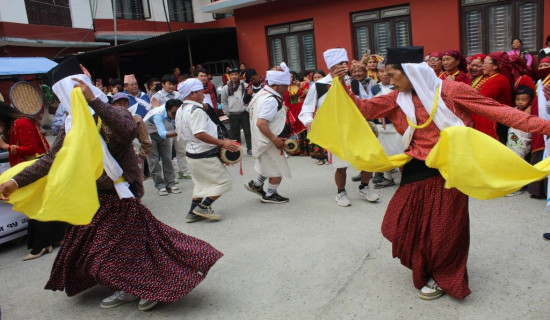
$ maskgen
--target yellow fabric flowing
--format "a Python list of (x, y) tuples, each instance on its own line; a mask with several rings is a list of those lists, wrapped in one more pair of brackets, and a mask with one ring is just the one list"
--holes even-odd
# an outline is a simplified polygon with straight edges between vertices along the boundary
[(450, 127), (441, 131), (440, 139), (429, 154), (426, 160), (427, 166), (438, 169), (446, 181), (445, 188), (456, 188), (466, 194), (479, 199), (490, 199), (503, 196), (515, 191), (532, 182), (543, 179), (550, 174), (550, 157), (532, 166), (504, 145), (487, 135), (469, 127)]
[(336, 77), (322, 105), (317, 112), (310, 131), (308, 137), (312, 142), (321, 146), (349, 163), (358, 170), (373, 172), (379, 172), (388, 171), (394, 168), (402, 166), (410, 160), (410, 156), (403, 154), (395, 155), (388, 157), (365, 119), (360, 112)]
[[(511, 193), (532, 182), (543, 179), (550, 174), (550, 157), (532, 166), (496, 140), (474, 129), (467, 127), (450, 127), (441, 131), (440, 139), (426, 158), (426, 166), (438, 169), (445, 180), (445, 188), (456, 188), (467, 195), (480, 199), (491, 199)], [(388, 157), (367, 123), (339, 81), (335, 78), (323, 104), (317, 113), (308, 137), (312, 142), (325, 148), (346, 161), (359, 170), (378, 172), (387, 171), (393, 168), (402, 166), (410, 160), (410, 156), (403, 154)]]
[[(99, 207), (99, 201), (97, 192), (96, 181), (101, 175), (103, 171), (102, 151), (100, 139), (94, 120), (88, 109), (87, 103), (80, 88), (76, 88), (71, 91), (72, 126), (54, 160), (47, 176), (31, 184), (16, 190), (10, 197), (9, 203), (14, 204), (13, 209), (23, 213), (32, 219), (43, 221), (63, 221), (75, 225), (84, 225), (89, 224)], [(7, 181), (25, 168), (33, 164), (35, 160), (19, 164), (3, 173), (0, 177), (0, 183)]]

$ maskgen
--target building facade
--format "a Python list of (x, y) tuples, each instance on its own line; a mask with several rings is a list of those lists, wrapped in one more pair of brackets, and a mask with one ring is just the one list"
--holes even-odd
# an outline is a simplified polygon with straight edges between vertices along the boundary
[(136, 40), (140, 40), (174, 31), (186, 29), (234, 27), (234, 18), (223, 15), (202, 12), (201, 8), (210, 3), (210, 0), (16, 0), (0, 0), (0, 56), (39, 56), (58, 59), (70, 54), (88, 51)]
[(387, 47), (415, 45), (424, 47), (426, 53), (442, 50), (459, 49), (467, 56), (482, 52), (507, 51), (511, 49), (511, 40), (518, 37), (523, 40), (523, 47), (535, 52), (544, 46), (546, 35), (550, 35), (550, 0), (525, 0), (519, 1), (497, 0), (387, 0), (274, 0), (219, 0), (203, 7), (203, 12), (214, 13), (229, 13), (234, 14), (240, 60), (262, 71), (285, 60), (292, 70), (326, 69), (322, 54), (327, 49), (335, 47), (346, 48), (351, 58), (359, 59), (368, 50), (373, 53), (384, 55)]

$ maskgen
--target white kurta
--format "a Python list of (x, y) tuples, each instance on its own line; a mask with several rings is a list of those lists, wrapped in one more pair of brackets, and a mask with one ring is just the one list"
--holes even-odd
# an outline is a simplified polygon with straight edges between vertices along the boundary
[(291, 177), (290, 170), (285, 156), (283, 152), (275, 147), (269, 138), (264, 135), (257, 126), (258, 119), (264, 119), (268, 121), (269, 128), (273, 134), (278, 135), (283, 131), (286, 120), (286, 111), (284, 106), (277, 110), (279, 104), (273, 95), (282, 99), (281, 96), (268, 86), (267, 86), (257, 93), (249, 104), (250, 113), (252, 144), (252, 152), (254, 157), (256, 157), (255, 170), (264, 177)]

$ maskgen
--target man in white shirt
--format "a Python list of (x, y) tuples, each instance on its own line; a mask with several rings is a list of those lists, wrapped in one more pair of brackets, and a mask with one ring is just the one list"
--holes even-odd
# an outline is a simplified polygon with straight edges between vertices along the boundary
[(220, 220), (221, 216), (212, 209), (212, 203), (222, 195), (230, 190), (232, 186), (232, 179), (225, 166), (218, 157), (221, 148), (235, 153), (241, 148), (232, 140), (221, 140), (217, 138), (217, 126), (203, 109), (204, 90), (203, 85), (196, 77), (183, 82), (178, 85), (178, 90), (184, 99), (182, 107), (176, 113), (176, 128), (179, 139), (183, 139), (187, 142), (186, 147), (187, 162), (190, 168), (194, 186), (191, 207), (186, 217), (186, 222), (191, 223), (203, 219)]
[(230, 138), (240, 143), (241, 143), (241, 127), (244, 133), (248, 155), (252, 155), (251, 146), (251, 138), (249, 114), (244, 102), (244, 98), (247, 92), (246, 90), (247, 84), (240, 80), (240, 71), (237, 67), (230, 70), (230, 81), (222, 88), (221, 99), (223, 113), (229, 117), (230, 127)]
[[(252, 137), (252, 152), (256, 160), (254, 168), (259, 174), (256, 178), (245, 185), (246, 189), (260, 196), (263, 203), (287, 203), (289, 199), (278, 194), (277, 189), (281, 182), (283, 177), (290, 177), (290, 170), (283, 149), (285, 140), (290, 134), (290, 128), (286, 120), (286, 110), (283, 104), (283, 97), (288, 88), (291, 79), (289, 70), (284, 62), (280, 64), (283, 71), (271, 70), (267, 72), (267, 85), (255, 95), (249, 105)], [(263, 190), (264, 181), (268, 179), (267, 192)]]
[[(299, 119), (310, 131), (314, 113), (323, 103), (332, 82), (332, 77), (330, 74), (319, 80), (312, 86), (311, 85), (299, 115)], [(337, 187), (337, 194), (335, 199), (338, 205), (345, 207), (350, 206), (352, 202), (347, 198), (347, 193), (345, 188), (347, 175), (346, 172), (350, 164), (332, 154), (328, 157), (332, 159), (332, 165), (335, 169), (335, 180)], [(328, 49), (323, 53), (327, 67), (330, 70), (340, 65), (347, 65), (349, 60), (345, 49), (340, 48)], [(369, 201), (374, 202), (379, 199), (378, 195), (370, 191), (368, 185), (369, 173), (362, 174), (363, 181), (359, 187), (359, 195)], [(350, 77), (346, 75), (346, 82), (354, 88), (354, 93), (363, 100), (370, 96), (364, 89), (364, 87), (358, 82), (354, 85)]]

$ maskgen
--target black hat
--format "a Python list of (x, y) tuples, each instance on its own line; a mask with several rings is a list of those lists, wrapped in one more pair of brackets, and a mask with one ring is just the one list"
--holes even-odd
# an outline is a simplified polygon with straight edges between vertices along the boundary
[(386, 64), (391, 64), (414, 63), (422, 63), (424, 56), (424, 47), (420, 46), (413, 46), (409, 47), (387, 48), (387, 58)]
[(532, 96), (530, 97), (534, 97), (534, 91), (531, 87), (521, 85), (516, 89), (515, 94), (516, 95), (526, 94)]
[(69, 76), (80, 74), (84, 74), (80, 66), (79, 62), (77, 58), (73, 56), (65, 60), (50, 70), (47, 74), (48, 80), (52, 86), (57, 82)]
[(240, 69), (238, 68), (231, 68), (229, 71), (229, 73), (240, 73)]

